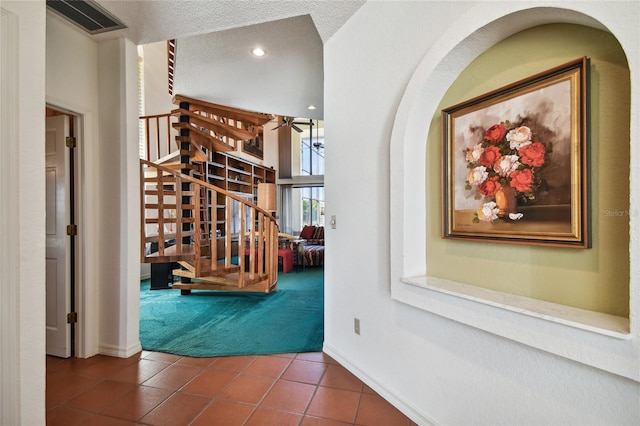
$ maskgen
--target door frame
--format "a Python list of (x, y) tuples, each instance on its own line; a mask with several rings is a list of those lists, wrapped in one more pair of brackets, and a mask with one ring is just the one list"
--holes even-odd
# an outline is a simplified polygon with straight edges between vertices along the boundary
[(83, 234), (81, 224), (83, 215), (80, 208), (83, 197), (81, 189), (83, 187), (80, 177), (82, 158), (80, 149), (83, 139), (82, 115), (52, 103), (47, 102), (45, 107), (68, 116), (70, 125), (70, 135), (76, 138), (77, 146), (72, 152), (73, 158), (69, 158), (69, 178), (71, 183), (69, 190), (74, 192), (65, 194), (65, 206), (69, 211), (70, 217), (77, 226), (78, 232), (76, 236), (69, 241), (69, 257), (66, 261), (70, 264), (68, 277), (71, 281), (70, 285), (69, 306), (70, 311), (77, 313), (77, 323), (72, 323), (70, 332), (71, 338), (70, 349), (71, 357), (84, 357), (86, 352), (83, 346), (84, 338), (80, 332), (83, 328), (83, 322), (85, 306), (79, 302), (79, 296), (83, 291), (81, 275), (82, 271), (82, 260)]

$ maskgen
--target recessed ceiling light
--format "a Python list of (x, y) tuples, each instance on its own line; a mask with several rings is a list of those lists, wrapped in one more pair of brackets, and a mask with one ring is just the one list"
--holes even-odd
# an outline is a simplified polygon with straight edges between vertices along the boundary
[(310, 110), (315, 110), (316, 108), (317, 107), (313, 105), (309, 105), (307, 108)]
[(257, 47), (253, 49), (252, 50), (253, 55), (260, 57), (265, 55), (266, 51), (259, 47)]

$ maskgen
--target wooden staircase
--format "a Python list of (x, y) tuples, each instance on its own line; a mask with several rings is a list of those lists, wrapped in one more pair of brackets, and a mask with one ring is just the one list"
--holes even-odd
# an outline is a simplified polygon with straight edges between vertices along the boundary
[[(192, 289), (270, 292), (276, 289), (278, 264), (277, 260), (278, 226), (272, 215), (244, 198), (202, 180), (202, 171), (214, 151), (234, 151), (240, 142), (257, 137), (262, 125), (272, 118), (265, 114), (251, 113), (176, 95), (173, 100), (180, 106), (171, 113), (179, 118), (171, 125), (180, 132), (176, 138), (180, 161), (165, 165), (141, 159), (141, 262), (146, 263), (176, 263), (181, 267), (174, 269), (173, 274), (182, 278), (179, 283), (172, 284), (187, 295)], [(232, 211), (237, 211), (235, 226), (227, 219), (222, 233), (217, 228), (219, 209), (224, 209), (224, 218), (233, 218)]]

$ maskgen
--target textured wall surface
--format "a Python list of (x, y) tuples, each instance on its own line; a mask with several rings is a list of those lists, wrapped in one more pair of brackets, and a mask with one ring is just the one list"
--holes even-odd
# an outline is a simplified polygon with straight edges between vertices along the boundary
[[(31, 189), (44, 188), (45, 154), (44, 146), (45, 124), (45, 88), (43, 71), (45, 63), (45, 17), (44, 6), (30, 2), (3, 1), (1, 5), (3, 31), (2, 58), (13, 57), (12, 64), (2, 63), (2, 99), (3, 153), (10, 156), (1, 160), (4, 168), (10, 163), (14, 174), (11, 178), (11, 195), (13, 204), (0, 206), (2, 221), (11, 221), (2, 228), (12, 227), (11, 233), (2, 237), (11, 239), (12, 262), (4, 272), (7, 276), (3, 284), (3, 297), (0, 301), (3, 322), (0, 358), (3, 364), (2, 373), (12, 369), (9, 376), (2, 375), (2, 409), (0, 415), (0, 423), (44, 424), (45, 338), (45, 214), (45, 198), (34, 196)], [(4, 120), (10, 117), (12, 122), (12, 139), (5, 139), (7, 135)], [(7, 83), (13, 86), (13, 95), (8, 96)], [(5, 318), (5, 312), (12, 313), (12, 318)]]
[[(632, 76), (630, 210), (640, 209), (640, 171), (637, 78), (640, 59), (637, 52), (639, 11), (636, 2), (368, 2), (325, 44), (325, 123), (327, 215), (337, 215), (337, 229), (327, 229), (325, 349), (421, 424), (640, 424), (640, 389), (637, 376), (640, 282), (640, 226), (633, 216), (630, 225), (630, 308), (631, 332), (628, 341), (600, 336), (586, 338), (585, 331), (556, 328), (510, 313), (430, 295), (417, 287), (402, 294), (422, 306), (413, 307), (390, 298), (400, 277), (426, 273), (426, 221), (415, 213), (426, 210), (424, 171), (428, 123), (448, 86), (473, 58), (502, 39), (527, 27), (557, 21), (587, 24), (609, 29), (625, 48)], [(15, 327), (20, 333), (20, 407), (23, 424), (44, 424), (44, 329), (44, 287), (43, 236), (44, 180), (39, 172), (43, 166), (44, 122), (31, 117), (36, 111), (44, 112), (45, 2), (3, 2), (1, 6), (17, 13), (26, 25), (20, 39), (21, 58), (20, 113), (20, 204), (19, 319)], [(102, 203), (97, 199), (102, 182), (97, 135), (97, 46), (86, 45), (87, 38), (65, 35), (66, 49), (87, 73), (77, 80), (61, 74), (73, 72), (63, 67), (63, 48), (59, 45), (58, 66), (47, 66), (46, 101), (85, 114), (84, 130), (94, 141), (85, 148), (83, 177), (87, 190), (85, 228), (88, 244), (83, 250), (87, 290), (80, 295), (87, 309), (82, 337), (87, 356), (98, 350), (98, 315), (101, 305), (95, 287), (104, 284), (99, 275), (101, 262), (120, 262), (101, 258), (102, 233), (111, 230), (100, 225)], [(135, 296), (124, 291), (112, 298), (124, 306), (116, 327), (126, 322)], [(131, 329), (109, 335), (127, 350)], [(129, 278), (138, 267), (118, 265), (117, 277)], [(399, 154), (407, 165), (398, 175), (390, 164)], [(400, 189), (410, 202), (399, 206), (391, 202)], [(361, 335), (353, 334), (353, 317), (361, 319)], [(394, 128), (406, 128), (406, 138), (396, 139)], [(516, 334), (525, 329), (530, 343), (522, 343)], [(521, 9), (538, 6), (522, 15), (510, 15)], [(562, 7), (577, 10), (577, 14), (562, 13)], [(396, 233), (398, 222), (409, 227)], [(127, 197), (126, 188), (117, 197)], [(127, 134), (126, 124), (118, 129)]]
[[(607, 25), (624, 48), (638, 36), (636, 27), (620, 15), (638, 16), (638, 9), (624, 2), (601, 5), (577, 2), (463, 2), (387, 3), (369, 2), (325, 45), (325, 119), (327, 215), (337, 215), (337, 229), (326, 231), (326, 350), (421, 424), (632, 424), (640, 421), (640, 387), (637, 381), (638, 336), (633, 326), (637, 318), (637, 272), (631, 269), (632, 333), (628, 340), (616, 339), (402, 283), (400, 278), (427, 274), (426, 215), (439, 215), (439, 206), (428, 205), (425, 165), (439, 167), (427, 160), (426, 143), (432, 118), (447, 88), (472, 60), (501, 40), (524, 29), (551, 22), (579, 23), (602, 29)], [(626, 51), (632, 74), (638, 53)], [(361, 320), (361, 335), (353, 333), (353, 317)], [(465, 268), (465, 264), (455, 263), (450, 268)], [(632, 225), (630, 254), (634, 251)]]

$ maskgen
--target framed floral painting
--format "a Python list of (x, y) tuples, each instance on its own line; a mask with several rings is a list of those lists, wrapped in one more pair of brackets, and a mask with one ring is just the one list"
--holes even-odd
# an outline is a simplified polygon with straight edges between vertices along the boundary
[(588, 208), (589, 197), (588, 186), (588, 59), (584, 57), (442, 110), (443, 157), (443, 224), (443, 238), (581, 248), (590, 248)]

